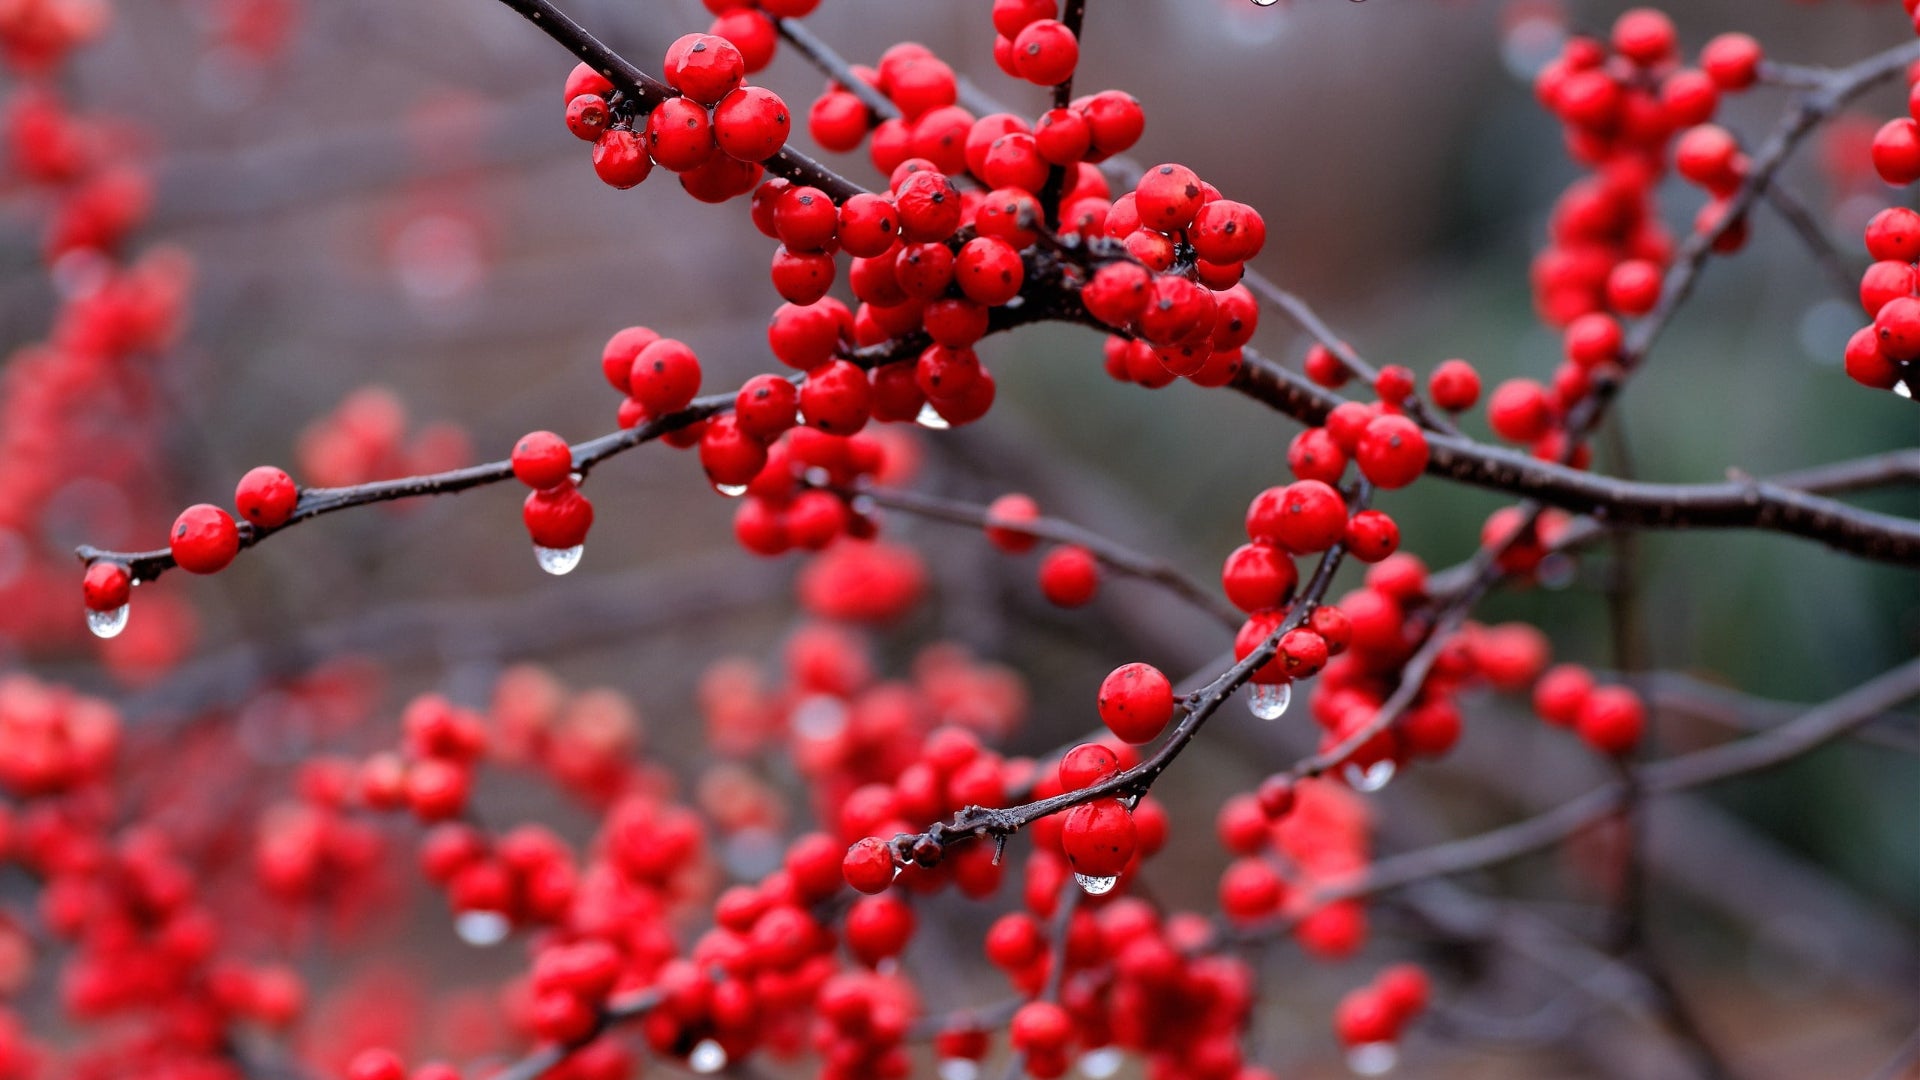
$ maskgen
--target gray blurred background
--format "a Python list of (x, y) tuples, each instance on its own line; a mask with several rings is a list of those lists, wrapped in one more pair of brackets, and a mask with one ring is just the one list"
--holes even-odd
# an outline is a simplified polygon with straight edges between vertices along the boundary
[[(739, 205), (696, 205), (663, 173), (628, 193), (601, 186), (561, 121), (560, 83), (572, 59), (492, 0), (321, 0), (301, 6), (287, 49), (266, 65), (208, 47), (211, 4), (139, 0), (82, 60), (75, 92), (152, 128), (160, 188), (151, 237), (185, 246), (201, 267), (193, 326), (165, 376), (183, 417), (166, 444), (173, 502), (223, 501), (245, 467), (294, 461), (294, 434), (363, 383), (391, 386), (418, 425), (453, 420), (469, 432), (476, 461), (501, 457), (521, 432), (547, 427), (576, 440), (611, 428), (616, 402), (595, 361), (610, 331), (641, 322), (696, 346), (713, 390), (777, 366), (764, 347), (769, 247)], [(1489, 380), (1551, 370), (1559, 344), (1532, 316), (1526, 273), (1552, 199), (1577, 173), (1524, 80), (1530, 64), (1506, 4), (1473, 0), (1302, 0), (1263, 9), (1241, 0), (1091, 0), (1078, 87), (1128, 89), (1148, 111), (1140, 160), (1178, 160), (1266, 215), (1271, 237), (1259, 267), (1309, 299), (1370, 359), (1426, 369), (1451, 355), (1470, 358)], [(481, 702), (500, 664), (538, 658), (578, 685), (609, 684), (636, 695), (663, 756), (692, 770), (701, 761), (691, 683), (703, 662), (726, 653), (771, 658), (793, 621), (789, 561), (762, 562), (732, 549), (728, 502), (712, 497), (692, 457), (653, 446), (601, 467), (591, 485), (598, 518), (580, 571), (555, 581), (535, 569), (509, 489), (336, 516), (276, 539), (215, 579), (159, 583), (197, 608), (203, 626), (184, 672), (114, 695), (155, 715), (218, 696), (255, 660), (293, 671), (342, 642), (382, 654), (394, 677), (390, 706), (423, 687)], [(1747, 1076), (1866, 1076), (1916, 1022), (1920, 771), (1910, 754), (1852, 743), (1655, 810), (1652, 937), (1714, 1038)], [(1030, 489), (1046, 507), (1212, 578), (1253, 492), (1282, 478), (1292, 423), (1225, 391), (1121, 387), (1100, 376), (1095, 334), (1046, 326), (984, 344), (1001, 403), (977, 429), (922, 439), (927, 487), (970, 498)], [(1636, 472), (1645, 479), (1713, 481), (1732, 466), (1758, 475), (1914, 443), (1913, 406), (1854, 386), (1837, 367), (1845, 336), (1863, 321), (1777, 219), (1762, 213), (1745, 256), (1718, 263), (1619, 405)], [(1276, 950), (1264, 1046), (1287, 1077), (1340, 1072), (1324, 1017), (1334, 998), (1393, 956), (1429, 959), (1459, 1007), (1410, 1044), (1405, 1075), (1672, 1075), (1678, 1059), (1642, 1012), (1586, 1000), (1565, 1030), (1538, 1022), (1553, 959), (1461, 944), (1538, 925), (1546, 953), (1602, 925), (1597, 896), (1553, 856), (1382, 906), (1370, 958), (1334, 969)], [(1793, 540), (1726, 532), (1646, 537), (1638, 629), (1652, 663), (1793, 703), (1824, 699), (1920, 651), (1920, 580)], [(1032, 585), (1033, 561), (995, 555), (965, 530), (890, 518), (889, 531), (928, 550), (938, 601), (881, 648), (896, 665), (926, 640), (954, 637), (1028, 675), (1035, 700), (1022, 748), (1050, 748), (1089, 726), (1099, 676), (1125, 659), (1196, 672), (1227, 645), (1217, 630), (1136, 584), (1116, 584), (1093, 609), (1046, 611)], [(1379, 795), (1381, 848), (1407, 847), (1499, 824), (1605, 779), (1599, 765), (1527, 716), (1523, 702), (1477, 696), (1458, 755)], [(1166, 779), (1178, 843), (1148, 878), (1164, 900), (1207, 905), (1222, 857), (1209, 827), (1222, 792), (1251, 784), (1307, 738), (1300, 710), (1269, 731), (1236, 708)], [(1017, 111), (1039, 112), (1044, 96), (993, 68), (985, 3), (827, 1), (807, 25), (858, 62), (898, 40), (921, 40)], [(1784, 60), (1840, 64), (1902, 40), (1898, 4), (1692, 0), (1671, 4), (1690, 52), (1721, 29), (1747, 29)], [(1568, 589), (1496, 595), (1481, 617), (1538, 621), (1563, 659), (1611, 665), (1599, 560)], [(1494, 496), (1433, 481), (1386, 499), (1412, 550), (1437, 567), (1470, 554)], [(643, 67), (710, 17), (694, 2), (571, 0), (565, 9)], [(1852, 259), (1865, 216), (1900, 194), (1827, 169), (1816, 138), (1786, 174)], [(0, 331), (8, 347), (43, 334), (50, 296), (29, 231), (7, 229)], [(761, 80), (802, 112), (822, 80), (785, 50)], [(1757, 140), (1786, 102), (1765, 88), (1726, 103), (1724, 121)], [(1662, 715), (1652, 742), (1663, 753), (1726, 738), (1723, 727)], [(119, 534), (47, 537), (153, 547), (166, 523), (122, 520)], [(103, 687), (90, 643), (50, 662), (49, 670)], [(1286, 359), (1305, 343), (1271, 312), (1256, 343)], [(1624, 4), (1569, 3), (1574, 26), (1604, 30)], [(1670, 184), (1667, 221), (1690, 222), (1699, 196)], [(976, 972), (944, 1006), (1005, 992)], [(1910, 492), (1859, 500), (1896, 513), (1920, 511)], [(976, 933), (985, 915), (955, 911), (956, 934)], [(1892, 94), (1868, 100), (1863, 116), (1892, 115)], [(846, 173), (876, 180), (863, 155)]]

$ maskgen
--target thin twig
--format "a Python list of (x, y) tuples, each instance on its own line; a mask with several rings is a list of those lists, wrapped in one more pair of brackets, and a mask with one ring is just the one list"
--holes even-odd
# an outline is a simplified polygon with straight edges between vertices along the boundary
[(1088, 529), (1060, 519), (1045, 516), (1030, 520), (1011, 520), (992, 517), (987, 507), (909, 490), (862, 485), (845, 493), (852, 499), (869, 498), (876, 505), (932, 520), (981, 529), (998, 529), (1085, 548), (1103, 564), (1120, 573), (1158, 584), (1231, 629), (1239, 627), (1246, 617), (1224, 599), (1168, 563), (1133, 550)]
[(773, 22), (780, 35), (788, 40), (807, 61), (864, 104), (870, 113), (869, 126), (901, 116), (898, 107), (876, 88), (855, 74), (848, 63), (829, 45), (806, 28), (800, 19), (789, 17), (776, 17)]
[(1771, 208), (1793, 229), (1840, 296), (1850, 298), (1857, 294), (1860, 271), (1852, 267), (1804, 201), (1790, 188), (1777, 179), (1764, 190), (1764, 197)]

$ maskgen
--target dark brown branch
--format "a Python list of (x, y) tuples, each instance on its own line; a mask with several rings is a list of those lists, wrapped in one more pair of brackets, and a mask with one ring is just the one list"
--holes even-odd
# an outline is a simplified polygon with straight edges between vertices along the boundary
[(1791, 188), (1776, 180), (1763, 191), (1768, 204), (1793, 230), (1841, 297), (1851, 298), (1857, 294), (1860, 270), (1853, 267), (1834, 243), (1824, 227), (1805, 203)]
[[(1135, 797), (1144, 795), (1193, 739), (1203, 724), (1266, 663), (1276, 655), (1281, 636), (1302, 624), (1323, 599), (1345, 554), (1345, 547), (1337, 545), (1323, 555), (1285, 620), (1255, 649), (1202, 688), (1187, 695), (1180, 703), (1183, 713), (1167, 740), (1142, 763), (1086, 788), (1011, 807), (999, 808), (968, 806), (955, 815), (951, 822), (935, 824), (922, 834), (901, 834), (892, 843), (904, 859), (921, 839), (942, 846), (971, 839), (1008, 836), (1040, 819), (1102, 797)], [(1363, 487), (1352, 505), (1364, 507), (1371, 490)]]
[(909, 490), (865, 486), (846, 492), (850, 497), (871, 499), (876, 505), (929, 519), (979, 529), (996, 528), (1030, 535), (1057, 543), (1077, 545), (1090, 551), (1101, 563), (1122, 574), (1156, 583), (1230, 628), (1237, 628), (1246, 617), (1222, 598), (1170, 564), (1125, 547), (1097, 533), (1061, 519), (1044, 516), (1027, 522), (993, 518), (986, 507)]
[[(1762, 528), (1818, 540), (1830, 546), (1881, 561), (1920, 565), (1920, 522), (1852, 507), (1826, 498), (1757, 480), (1695, 485), (1627, 482), (1597, 476), (1515, 451), (1430, 432), (1428, 473), (1520, 496), (1593, 517), (1604, 525), (1661, 528)], [(1249, 349), (1234, 387), (1306, 423), (1319, 424), (1342, 399)]]
[[(615, 87), (634, 101), (643, 115), (676, 93), (617, 54), (547, 0), (499, 0), (534, 23), (541, 30), (608, 79)], [(825, 191), (837, 203), (866, 190), (788, 144), (763, 164), (770, 173)]]
[[(1378, 381), (1379, 370), (1363, 359), (1352, 346), (1338, 336), (1303, 298), (1277, 284), (1256, 269), (1248, 268), (1242, 279), (1256, 295), (1272, 303), (1332, 354), (1353, 376), (1371, 387)], [(1428, 409), (1417, 390), (1397, 403), (1424, 428), (1458, 436), (1460, 431), (1450, 418)]]
[[(442, 472), (337, 488), (311, 488), (302, 490), (292, 515), (285, 524), (272, 529), (257, 529), (246, 523), (240, 523), (240, 546), (244, 550), (285, 529), (323, 515), (358, 506), (415, 497), (455, 493), (512, 479), (511, 464), (503, 460)], [(699, 398), (685, 410), (577, 444), (573, 448), (575, 471), (584, 476), (599, 462), (713, 415), (731, 409), (735, 395), (728, 393)], [(84, 563), (105, 560), (126, 564), (136, 581), (150, 581), (176, 564), (168, 548), (142, 552), (115, 552), (84, 545), (75, 552)]]

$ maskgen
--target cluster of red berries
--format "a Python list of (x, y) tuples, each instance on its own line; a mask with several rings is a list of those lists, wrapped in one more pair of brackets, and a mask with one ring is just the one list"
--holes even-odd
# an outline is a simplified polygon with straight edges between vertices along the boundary
[(785, 103), (772, 91), (745, 83), (746, 74), (765, 65), (766, 57), (754, 65), (736, 41), (717, 33), (683, 35), (668, 48), (662, 71), (673, 94), (644, 111), (616, 91), (609, 79), (586, 64), (577, 65), (564, 84), (566, 126), (574, 135), (593, 144), (592, 162), (599, 179), (621, 190), (643, 183), (656, 164), (679, 175), (683, 189), (701, 201), (722, 202), (750, 191), (764, 173), (762, 163), (780, 153), (793, 124)]
[[(1547, 390), (1532, 382), (1496, 395), (1489, 416), (1502, 438), (1537, 445), (1588, 391), (1595, 375), (1611, 374), (1624, 359), (1621, 319), (1647, 315), (1658, 305), (1675, 243), (1662, 224), (1655, 192), (1671, 161), (1681, 176), (1705, 189), (1711, 198), (1694, 223), (1701, 233), (1719, 229), (1728, 203), (1745, 179), (1748, 164), (1732, 134), (1711, 124), (1723, 94), (1744, 92), (1758, 81), (1763, 60), (1762, 48), (1746, 34), (1722, 34), (1701, 49), (1696, 67), (1684, 66), (1673, 22), (1662, 12), (1641, 7), (1620, 15), (1607, 42), (1575, 35), (1535, 79), (1537, 98), (1564, 123), (1569, 152), (1589, 173), (1569, 186), (1554, 208), (1549, 246), (1537, 256), (1532, 269), (1536, 303), (1544, 319), (1564, 333), (1564, 359)], [(1745, 243), (1743, 221), (1722, 231), (1716, 248), (1730, 252)]]
[(1240, 351), (1258, 328), (1258, 306), (1251, 292), (1240, 282), (1245, 262), (1255, 256), (1264, 244), (1265, 224), (1259, 213), (1245, 204), (1229, 200), (1183, 165), (1168, 163), (1150, 168), (1133, 190), (1105, 206), (1082, 199), (1062, 212), (1085, 233), (1120, 241), (1126, 258), (1108, 262), (1096, 269), (1079, 292), (1089, 314), (1124, 333), (1107, 341), (1106, 368), (1112, 377), (1152, 388), (1183, 376), (1202, 386), (1222, 386), (1231, 380), (1241, 364)]
[(1235, 794), (1224, 802), (1215, 820), (1216, 835), (1232, 859), (1222, 874), (1217, 889), (1222, 912), (1239, 925), (1257, 924), (1283, 913), (1295, 917), (1294, 938), (1308, 955), (1331, 962), (1349, 957), (1364, 945), (1369, 931), (1365, 907), (1355, 900), (1324, 902), (1315, 893), (1363, 871), (1370, 860), (1370, 821), (1366, 802), (1339, 783), (1322, 780), (1295, 781), (1281, 774), (1266, 780), (1256, 792)]
[(316, 487), (341, 487), (457, 468), (471, 461), (472, 452), (465, 432), (453, 423), (438, 421), (425, 424), (408, 437), (410, 420), (405, 403), (391, 390), (382, 386), (365, 386), (350, 393), (330, 412), (307, 425), (296, 440), (295, 453), (300, 472)]
[(1404, 1027), (1427, 1008), (1431, 994), (1430, 982), (1425, 972), (1410, 963), (1390, 967), (1380, 972), (1372, 984), (1355, 989), (1343, 997), (1334, 1014), (1335, 1034), (1348, 1047), (1395, 1043)]
[(1626, 754), (1639, 745), (1645, 728), (1646, 712), (1644, 703), (1630, 688), (1623, 686), (1598, 686), (1592, 674), (1582, 666), (1561, 663), (1543, 672), (1533, 690), (1533, 709), (1546, 722), (1571, 729), (1596, 750), (1613, 755)]
[(1878, 389), (1906, 388), (1910, 397), (1920, 376), (1920, 264), (1920, 213), (1902, 206), (1881, 211), (1866, 225), (1865, 244), (1874, 261), (1861, 276), (1860, 301), (1872, 323), (1853, 334), (1846, 347), (1843, 360), (1847, 374), (1861, 384)]

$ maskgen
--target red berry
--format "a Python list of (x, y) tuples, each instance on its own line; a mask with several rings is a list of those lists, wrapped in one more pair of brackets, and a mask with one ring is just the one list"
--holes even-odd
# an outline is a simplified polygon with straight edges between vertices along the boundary
[(1647, 314), (1657, 305), (1664, 283), (1664, 275), (1658, 264), (1648, 260), (1635, 259), (1624, 261), (1615, 266), (1607, 278), (1606, 291), (1609, 306), (1621, 314), (1637, 316)]
[(684, 343), (671, 338), (661, 338), (649, 344), (637, 355), (629, 375), (629, 393), (645, 406), (650, 416), (661, 417), (686, 409), (697, 393), (701, 382), (701, 368), (695, 352)]
[(1318, 385), (1336, 390), (1347, 382), (1351, 374), (1349, 370), (1336, 354), (1322, 343), (1315, 343), (1308, 348), (1303, 361), (1303, 369), (1308, 378)]
[(1865, 228), (1865, 245), (1871, 257), (1876, 260), (1887, 260), (1911, 263), (1920, 262), (1920, 212), (1904, 207), (1892, 207), (1876, 213)]
[(894, 187), (896, 205), (900, 219), (903, 238), (907, 243), (927, 243), (944, 241), (959, 227), (963, 212), (961, 196), (946, 174), (935, 171), (922, 171), (906, 177)]
[(224, 569), (236, 556), (241, 544), (235, 523), (225, 510), (209, 504), (197, 504), (184, 510), (176, 520), (169, 535), (170, 551), (177, 565), (191, 573), (210, 574)]
[(602, 97), (610, 96), (614, 91), (614, 85), (590, 65), (583, 62), (577, 64), (570, 72), (564, 84), (563, 100), (569, 102), (583, 94), (590, 94)]
[(1475, 368), (1463, 359), (1449, 359), (1437, 366), (1428, 376), (1428, 392), (1437, 406), (1451, 412), (1459, 412), (1471, 408), (1477, 403), (1481, 390), (1481, 380)]
[(1336, 1007), (1334, 1022), (1336, 1036), (1342, 1044), (1349, 1047), (1392, 1042), (1398, 1037), (1399, 1019), (1382, 994), (1371, 988), (1360, 988), (1345, 995)]
[(1402, 365), (1387, 365), (1378, 370), (1374, 383), (1375, 394), (1381, 401), (1397, 405), (1404, 401), (1415, 390), (1415, 377), (1410, 369)]
[(715, 106), (713, 114), (713, 136), (720, 149), (730, 157), (742, 162), (762, 162), (778, 153), (785, 143), (791, 127), (790, 115), (783, 101), (771, 91), (758, 86), (744, 86), (729, 93)]
[(653, 163), (649, 156), (642, 137), (625, 128), (615, 128), (603, 132), (593, 146), (592, 161), (596, 176), (605, 183), (617, 189), (629, 189), (643, 182), (650, 173)]
[(1576, 719), (1576, 728), (1581, 738), (1600, 751), (1616, 755), (1625, 754), (1638, 744), (1645, 725), (1645, 707), (1634, 693), (1625, 687), (1609, 686), (1596, 688), (1587, 696)]
[(1124, 871), (1136, 852), (1137, 842), (1134, 822), (1124, 804), (1118, 798), (1102, 798), (1078, 805), (1067, 811), (1061, 833), (1062, 846), (1075, 873), (1092, 878), (1115, 877)]
[(895, 874), (895, 864), (891, 849), (883, 839), (868, 836), (849, 847), (843, 859), (842, 872), (849, 885), (863, 893), (876, 894), (885, 890), (891, 883)]
[(1920, 181), (1920, 121), (1903, 117), (1888, 121), (1874, 136), (1871, 146), (1871, 157), (1876, 170), (1886, 183), (1897, 186), (1903, 186)]
[(1102, 683), (1097, 701), (1098, 711), (1102, 721), (1117, 736), (1127, 743), (1142, 744), (1157, 738), (1171, 720), (1174, 708), (1174, 696), (1171, 683), (1161, 671), (1146, 663), (1129, 663), (1111, 672)]
[(729, 414), (713, 418), (706, 426), (699, 444), (700, 460), (711, 482), (717, 486), (742, 487), (752, 482), (767, 463), (767, 450), (765, 444), (741, 430), (736, 417)]
[(610, 113), (605, 99), (597, 94), (581, 94), (570, 100), (567, 105), (565, 119), (566, 125), (571, 133), (584, 141), (594, 141), (605, 131), (610, 120)]
[(1247, 613), (1283, 606), (1291, 597), (1298, 581), (1298, 572), (1291, 558), (1276, 545), (1269, 543), (1249, 543), (1241, 546), (1228, 555), (1222, 569), (1222, 584), (1229, 601)]
[(716, 146), (711, 118), (706, 108), (685, 98), (673, 98), (656, 107), (647, 117), (645, 132), (646, 150), (657, 164), (674, 172), (685, 173), (707, 163), (712, 157)]
[(757, 440), (770, 442), (795, 425), (799, 401), (799, 391), (790, 381), (775, 375), (763, 374), (749, 379), (736, 395), (734, 414), (739, 430)]
[(1891, 300), (1883, 306), (1875, 317), (1873, 327), (1882, 353), (1891, 360), (1901, 362), (1920, 360), (1920, 298), (1902, 297)]
[(1245, 262), (1255, 257), (1264, 245), (1266, 227), (1260, 214), (1249, 205), (1225, 199), (1218, 199), (1200, 206), (1194, 215), (1187, 236), (1198, 257), (1209, 262), (1224, 264)]
[(1144, 226), (1166, 234), (1188, 228), (1205, 200), (1199, 177), (1190, 169), (1175, 162), (1154, 166), (1142, 176), (1135, 189), (1135, 205)]
[(1427, 1008), (1431, 995), (1431, 984), (1426, 972), (1414, 964), (1402, 963), (1386, 969), (1375, 980), (1375, 989), (1398, 1026), (1402, 1026)]
[(245, 473), (236, 487), (235, 505), (241, 516), (257, 528), (270, 529), (285, 524), (292, 514), (298, 501), (298, 489), (291, 477), (283, 470), (270, 466), (258, 466)]
[(1330, 654), (1326, 641), (1311, 629), (1296, 628), (1283, 635), (1279, 643), (1278, 656), (1284, 670), (1290, 679), (1306, 679), (1316, 674), (1325, 666)]
[(838, 231), (842, 247), (849, 255), (861, 258), (873, 258), (881, 256), (892, 250), (900, 236), (899, 215), (892, 202), (882, 195), (863, 192), (851, 196), (839, 210)]
[(835, 360), (810, 370), (799, 392), (799, 403), (802, 416), (810, 426), (838, 435), (851, 435), (866, 425), (870, 414), (871, 385), (866, 372), (849, 361)]
[(1049, 552), (1042, 561), (1038, 574), (1041, 590), (1049, 601), (1061, 607), (1079, 607), (1091, 601), (1096, 593), (1100, 582), (1100, 571), (1096, 559), (1087, 549), (1074, 545), (1060, 545)]
[(569, 481), (573, 468), (572, 450), (564, 439), (550, 431), (535, 431), (525, 436), (515, 444), (510, 459), (511, 468), (516, 478), (535, 490), (550, 488)]
[[(1040, 515), (1037, 503), (1029, 496), (1017, 492), (997, 497), (987, 508), (988, 519), (1009, 523), (1022, 523), (1036, 521)], [(989, 524), (985, 528), (986, 537), (997, 549), (1012, 554), (1019, 554), (1031, 550), (1039, 540), (1031, 533), (1014, 528)]]
[(83, 601), (87, 610), (97, 612), (110, 612), (128, 604), (133, 581), (128, 568), (122, 564), (106, 561), (94, 561), (87, 566), (83, 579)]
[(1280, 489), (1269, 489), (1255, 498), (1248, 511), (1247, 526), (1250, 538), (1276, 543), (1297, 555), (1324, 551), (1339, 543), (1344, 532), (1347, 518), (1345, 500), (1329, 484), (1314, 480), (1301, 480)]
[(1362, 473), (1377, 486), (1386, 489), (1397, 489), (1411, 484), (1423, 473), (1429, 460), (1430, 452), (1424, 433), (1413, 421), (1403, 416), (1388, 415), (1378, 417), (1369, 422), (1354, 458)]
[(615, 333), (604, 346), (601, 359), (602, 373), (612, 386), (623, 394), (629, 393), (629, 378), (633, 362), (644, 348), (660, 337), (657, 333), (647, 327), (636, 326), (625, 328)]
[(1048, 1001), (1032, 1001), (1020, 1007), (1013, 1017), (1009, 1026), (1009, 1042), (1015, 1050), (1030, 1054), (1057, 1054), (1063, 1052), (1072, 1033), (1072, 1024), (1067, 1012), (1058, 1005)]
[(1731, 92), (1742, 91), (1752, 86), (1757, 79), (1759, 66), (1764, 56), (1762, 46), (1751, 36), (1741, 33), (1724, 33), (1710, 40), (1700, 53), (1700, 66), (1719, 89)]
[(1026, 25), (1012, 41), (1012, 64), (1019, 77), (1040, 86), (1053, 86), (1067, 81), (1072, 75), (1079, 59), (1079, 47), (1074, 32), (1055, 19), (1040, 19)]
[(1018, 294), (1024, 281), (1024, 265), (1019, 254), (1007, 241), (993, 237), (977, 237), (964, 244), (954, 262), (954, 277), (962, 292), (975, 303), (988, 306), (997, 306), (1006, 303)]
[(543, 548), (565, 550), (582, 544), (593, 521), (592, 505), (570, 481), (555, 486), (531, 492), (523, 504), (523, 520), (535, 545)]
[(1533, 691), (1533, 706), (1536, 713), (1546, 722), (1569, 727), (1575, 724), (1595, 686), (1594, 679), (1586, 669), (1574, 664), (1561, 664), (1547, 670), (1537, 682)]
[(1061, 790), (1068, 792), (1081, 790), (1117, 775), (1121, 768), (1119, 757), (1111, 747), (1098, 743), (1083, 743), (1075, 746), (1062, 756), (1057, 769)]
[(1223, 915), (1238, 923), (1252, 923), (1271, 916), (1279, 909), (1284, 887), (1278, 872), (1264, 860), (1256, 857), (1243, 857), (1231, 863), (1220, 879), (1219, 899)]
[(1398, 548), (1400, 538), (1398, 526), (1385, 512), (1369, 509), (1356, 514), (1347, 521), (1342, 543), (1356, 558), (1367, 563), (1377, 563), (1391, 556)]
[(1529, 379), (1510, 379), (1496, 387), (1488, 403), (1488, 423), (1497, 436), (1510, 442), (1530, 443), (1546, 433), (1554, 422), (1554, 411), (1546, 390), (1541, 384)]
[(710, 34), (688, 34), (679, 39), (669, 48), (663, 72), (667, 82), (686, 97), (704, 105), (715, 105), (742, 84), (747, 69), (741, 52), (730, 40)]

